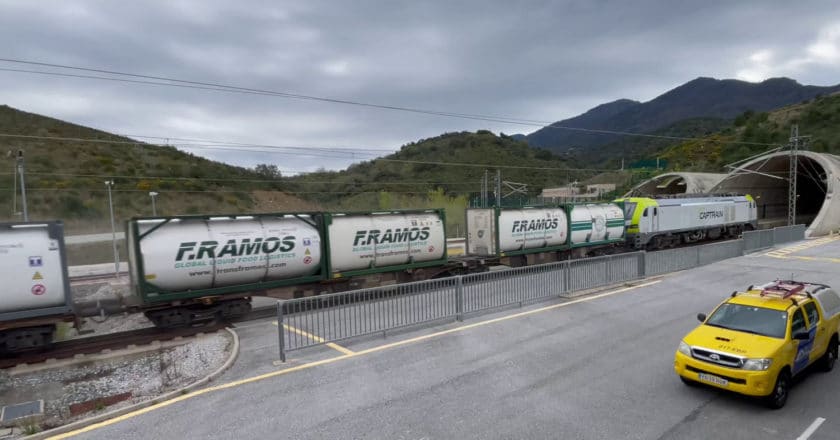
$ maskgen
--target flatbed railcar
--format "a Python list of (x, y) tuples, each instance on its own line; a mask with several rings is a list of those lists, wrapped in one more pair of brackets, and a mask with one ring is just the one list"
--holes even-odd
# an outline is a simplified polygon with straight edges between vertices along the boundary
[(446, 249), (445, 212), (440, 209), (364, 213), (283, 213), (269, 214), (136, 218), (128, 221), (127, 230), (133, 308), (142, 309), (152, 322), (161, 327), (181, 326), (216, 316), (237, 317), (250, 311), (250, 296), (257, 295), (291, 298), (433, 277), (448, 264)]
[(519, 209), (489, 208), (472, 208), (466, 210), (467, 235), (466, 240), (467, 254), (475, 256), (492, 257), (496, 259), (495, 263), (514, 267), (552, 262), (571, 257), (583, 257), (594, 249), (618, 245), (625, 241), (625, 223), (623, 207), (620, 203), (591, 203), (587, 204), (566, 204), (553, 207), (527, 207)]
[(63, 223), (56, 221), (44, 222), (16, 222), (0, 224), (0, 276), (4, 283), (0, 290), (0, 354), (48, 346), (52, 343), (57, 323), (75, 321), (75, 311), (69, 282), (63, 236)]

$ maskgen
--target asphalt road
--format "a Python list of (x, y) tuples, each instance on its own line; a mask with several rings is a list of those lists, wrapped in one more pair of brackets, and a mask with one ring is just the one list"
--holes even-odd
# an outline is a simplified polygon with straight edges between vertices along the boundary
[[(532, 313), (381, 349), (375, 347), (521, 312), (516, 309), (437, 327), (341, 344), (357, 354), (348, 356), (327, 347), (293, 352), (287, 365), (277, 367), (276, 327), (271, 322), (251, 323), (239, 330), (243, 346), (238, 364), (217, 383), (230, 383), (147, 412), (133, 415), (74, 437), (88, 439), (171, 439), (288, 438), (298, 439), (349, 438), (389, 439), (512, 438), (611, 439), (798, 439), (818, 417), (825, 419), (809, 439), (840, 439), (840, 369), (828, 374), (814, 372), (797, 381), (786, 407), (772, 412), (751, 400), (711, 389), (685, 387), (671, 369), (675, 350), (680, 338), (697, 324), (695, 314), (709, 311), (726, 295), (751, 284), (790, 277), (840, 286), (840, 262), (830, 260), (840, 254), (840, 240), (805, 251), (811, 259), (798, 259), (796, 251), (780, 259), (759, 254), (726, 261), (667, 276), (659, 283), (542, 310), (552, 302), (532, 306)], [(266, 372), (269, 376), (246, 379)]]

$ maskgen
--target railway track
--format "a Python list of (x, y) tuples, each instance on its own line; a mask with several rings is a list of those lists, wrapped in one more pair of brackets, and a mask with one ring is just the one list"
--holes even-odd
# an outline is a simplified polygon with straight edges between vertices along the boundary
[(36, 352), (25, 352), (8, 355), (0, 359), (0, 369), (10, 368), (23, 364), (33, 364), (43, 362), (52, 359), (62, 359), (71, 358), (81, 354), (92, 354), (121, 349), (134, 345), (138, 346), (150, 344), (156, 341), (164, 341), (194, 336), (201, 333), (213, 333), (228, 326), (228, 323), (214, 323), (208, 325), (186, 328), (164, 330), (155, 328), (150, 328), (75, 339), (54, 343), (50, 351)]

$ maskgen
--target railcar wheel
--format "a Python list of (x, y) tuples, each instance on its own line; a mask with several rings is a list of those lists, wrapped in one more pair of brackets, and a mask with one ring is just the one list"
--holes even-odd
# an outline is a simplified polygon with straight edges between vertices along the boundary
[(145, 316), (158, 328), (173, 328), (177, 327), (188, 326), (191, 322), (190, 316), (187, 310), (181, 307), (175, 307), (166, 309), (149, 311), (145, 312)]

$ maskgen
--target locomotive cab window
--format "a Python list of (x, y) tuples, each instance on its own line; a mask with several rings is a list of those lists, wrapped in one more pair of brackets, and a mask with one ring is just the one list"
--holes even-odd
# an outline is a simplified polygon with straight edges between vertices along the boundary
[(653, 210), (653, 215), (656, 216), (658, 215), (658, 208), (655, 207)]
[(645, 208), (643, 212), (643, 217), (648, 217), (649, 209), (650, 208)]
[(634, 214), (635, 210), (637, 204), (633, 202), (628, 202), (626, 203), (625, 204), (625, 218), (628, 219), (632, 219)]

